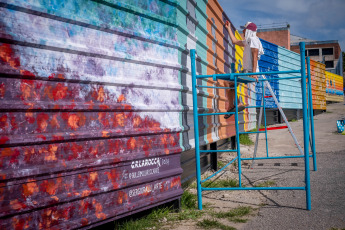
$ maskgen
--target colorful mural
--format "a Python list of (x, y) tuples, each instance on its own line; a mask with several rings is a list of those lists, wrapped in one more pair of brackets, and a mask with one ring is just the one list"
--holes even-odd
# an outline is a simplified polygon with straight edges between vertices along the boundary
[(325, 68), (325, 64), (320, 63), (313, 60), (310, 60), (311, 78), (312, 91), (313, 105), (313, 109), (316, 110), (326, 110), (326, 85)]
[[(231, 21), (216, 0), (210, 0), (208, 2), (206, 11), (208, 16), (207, 25), (208, 32), (207, 41), (208, 48), (207, 57), (208, 63), (207, 74), (217, 74), (230, 73), (230, 67), (231, 63), (235, 63), (236, 71), (240, 71), (243, 63), (243, 49), (240, 47), (233, 44), (224, 25), (227, 20)], [(218, 134), (218, 138), (212, 140), (224, 139), (235, 135), (234, 118), (233, 116), (228, 119), (224, 119), (223, 116), (214, 116), (208, 118), (208, 122), (209, 126), (208, 133), (216, 131)], [(209, 108), (213, 108), (209, 111), (220, 112), (218, 111), (225, 112), (229, 106), (228, 101), (227, 90), (221, 89), (209, 89), (208, 92), (212, 99), (208, 99), (207, 106)], [(256, 118), (256, 111), (252, 109), (245, 109), (239, 117), (240, 127), (241, 131), (253, 129), (255, 128)], [(240, 84), (237, 88), (240, 97), (244, 104), (249, 105), (254, 105), (256, 97), (253, 84)], [(233, 84), (220, 80), (217, 82), (213, 82), (212, 79), (208, 79), (208, 86), (233, 87)], [(241, 39), (240, 33), (236, 32), (236, 38)], [(231, 29), (235, 32), (235, 28)]]
[(339, 75), (326, 71), (325, 70), (326, 78), (326, 101), (331, 102), (342, 102), (344, 101), (343, 82), (343, 77)]
[(25, 1), (11, 0), (0, 3), (0, 14), (3, 19), (0, 23), (0, 109), (0, 184), (0, 229), (43, 229), (52, 228), (69, 229), (96, 225), (179, 198), (182, 193), (180, 155), (182, 149), (180, 143), (180, 115), (183, 109), (179, 101), (181, 88), (179, 81), (178, 42), (176, 23), (176, 3), (154, 0), (147, 1), (101, 2), (80, 0), (66, 1)]
[[(259, 65), (260, 71), (280, 71), (297, 70), (301, 68), (300, 59), (300, 55), (296, 53), (261, 39), (264, 49), (265, 54), (261, 58)], [(281, 80), (269, 81), (279, 102), (283, 109), (294, 109), (292, 110), (302, 109), (302, 100), (300, 79), (291, 79), (287, 80)], [(311, 79), (313, 99), (313, 109), (318, 110), (326, 110), (325, 87), (325, 65), (315, 61), (311, 60)], [(257, 106), (259, 106), (261, 102), (262, 87), (258, 84), (256, 88), (257, 96)], [(265, 76), (268, 78), (273, 78), (295, 76), (297, 76), (301, 74), (282, 74), (276, 75)], [(266, 98), (267, 108), (277, 108), (272, 98)], [(271, 94), (266, 90), (265, 95), (269, 96)]]

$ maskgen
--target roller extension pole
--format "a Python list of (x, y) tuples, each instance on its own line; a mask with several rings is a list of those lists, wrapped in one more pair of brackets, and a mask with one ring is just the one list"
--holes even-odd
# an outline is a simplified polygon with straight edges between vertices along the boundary
[[(257, 131), (259, 131), (262, 120), (263, 109), (264, 101), (264, 87), (265, 87), (263, 84), (263, 89), (262, 89), (263, 91), (261, 103), (260, 111), (259, 115), (259, 119), (257, 127)], [(254, 166), (255, 159), (257, 152), (258, 143), (259, 139), (259, 134), (261, 133), (257, 133), (256, 136), (254, 151), (253, 158), (254, 158), (251, 165), (250, 164), (250, 168), (253, 168), (253, 164)]]
[(305, 179), (306, 201), (306, 208), (307, 210), (311, 210), (311, 202), (310, 183), (310, 179), (309, 158), (309, 124), (308, 120), (307, 101), (306, 85), (305, 62), (305, 44), (304, 42), (300, 42), (300, 46), (301, 66), (301, 81), (302, 93), (303, 115), (303, 123), (304, 143), (304, 147), (305, 169)]
[(196, 167), (197, 187), (198, 207), (199, 210), (202, 210), (202, 200), (201, 179), (200, 158), (199, 139), (199, 135), (198, 114), (197, 96), (196, 81), (196, 66), (195, 62), (196, 58), (196, 54), (194, 49), (190, 49), (191, 63), (192, 84), (193, 96), (193, 113), (194, 125), (194, 129), (195, 137), (194, 135), (195, 141), (195, 153)]
[(308, 99), (309, 105), (309, 114), (311, 130), (311, 137), (312, 141), (311, 144), (313, 159), (313, 167), (314, 171), (317, 171), (316, 152), (315, 142), (314, 123), (313, 112), (312, 95), (311, 76), (310, 61), (310, 57), (307, 57), (307, 61), (308, 79), (308, 95), (309, 95)]
[[(301, 154), (302, 155), (303, 155), (303, 151), (292, 129), (281, 107), (275, 95), (273, 90), (270, 85), (268, 81), (265, 82), (266, 86), (270, 92), (273, 99), (274, 99), (275, 103), (276, 104), (279, 111), (282, 116), (284, 121), (288, 127), (288, 129), (295, 143)], [(263, 75), (262, 74), (263, 79), (265, 79), (267, 78)]]

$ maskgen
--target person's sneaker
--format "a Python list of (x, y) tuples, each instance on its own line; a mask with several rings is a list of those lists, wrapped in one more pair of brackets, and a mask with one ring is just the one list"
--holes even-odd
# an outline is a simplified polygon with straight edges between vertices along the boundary
[[(238, 105), (238, 112), (240, 112), (244, 110), (245, 108), (245, 106), (244, 105), (240, 105), (239, 107)], [(224, 115), (224, 118), (226, 119), (230, 118), (233, 114), (228, 114)], [(229, 112), (235, 112), (235, 107), (232, 108), (226, 111)]]

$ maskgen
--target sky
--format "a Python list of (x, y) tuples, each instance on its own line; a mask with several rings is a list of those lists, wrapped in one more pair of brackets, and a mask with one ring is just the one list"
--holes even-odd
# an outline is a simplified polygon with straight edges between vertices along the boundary
[(217, 0), (234, 25), (237, 29), (248, 21), (254, 22), (255, 24), (264, 26), (265, 27), (274, 24), (279, 24), (286, 23), (290, 24), (290, 33), (301, 37), (319, 41), (330, 40), (338, 40), (342, 50), (345, 52), (345, 0), (241, 0)]

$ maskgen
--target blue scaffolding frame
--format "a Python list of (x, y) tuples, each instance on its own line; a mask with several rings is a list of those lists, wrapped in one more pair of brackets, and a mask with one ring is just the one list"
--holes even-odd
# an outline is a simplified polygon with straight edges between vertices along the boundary
[[(234, 63), (231, 66), (231, 73), (227, 74), (200, 75), (196, 75), (196, 52), (194, 49), (190, 50), (191, 60), (192, 87), (193, 93), (193, 116), (194, 122), (195, 144), (196, 171), (197, 183), (198, 208), (202, 211), (202, 192), (212, 190), (306, 190), (306, 209), (311, 211), (310, 177), (309, 157), (313, 157), (313, 163), (314, 171), (317, 171), (316, 160), (314, 125), (313, 114), (312, 95), (310, 69), (310, 61), (309, 57), (305, 58), (305, 42), (300, 42), (301, 70), (263, 72), (251, 73), (235, 73)], [(263, 103), (265, 122), (265, 131), (247, 132), (239, 132), (238, 113), (237, 88), (236, 90), (237, 83), (251, 83), (256, 81), (249, 76), (254, 75), (292, 74), (292, 73), (296, 74), (300, 72), (301, 76), (286, 77), (265, 79), (260, 79), (259, 82), (277, 80), (296, 79), (301, 78), (302, 97), (303, 119), (304, 155), (296, 156), (291, 156), (269, 157), (268, 153), (267, 134), (265, 104), (265, 98)], [(305, 187), (242, 187), (241, 182), (241, 177), (242, 171), (241, 160), (248, 160), (281, 159), (284, 158), (304, 158), (305, 176)], [(231, 114), (235, 115), (236, 143), (236, 150), (200, 150), (199, 137), (199, 130), (198, 117), (202, 116), (219, 115), (224, 115), (227, 114)], [(211, 78), (215, 81), (220, 79), (234, 82), (235, 90), (235, 112), (211, 113), (198, 114), (197, 97), (197, 88), (201, 87), (205, 88), (205, 86), (200, 86), (196, 84), (196, 79), (204, 79), (206, 78)], [(266, 146), (267, 156), (258, 158), (242, 158), (240, 150), (239, 135), (243, 133), (265, 133), (266, 139)], [(201, 180), (200, 153), (207, 153), (230, 152), (237, 152), (237, 156), (227, 164), (208, 178)], [(202, 187), (202, 183), (210, 179), (218, 174), (237, 159), (238, 165), (239, 187), (230, 187), (216, 188)], [(309, 126), (311, 130), (311, 145), (312, 155), (309, 155)], [(219, 88), (230, 89), (226, 87), (217, 87), (207, 86), (207, 88)], [(262, 106), (248, 106), (246, 108), (259, 108)], [(306, 77), (306, 68), (305, 63), (307, 61), (307, 68), (308, 72)], [(306, 79), (306, 78), (308, 79), (308, 85)], [(309, 95), (307, 101), (307, 94)]]

